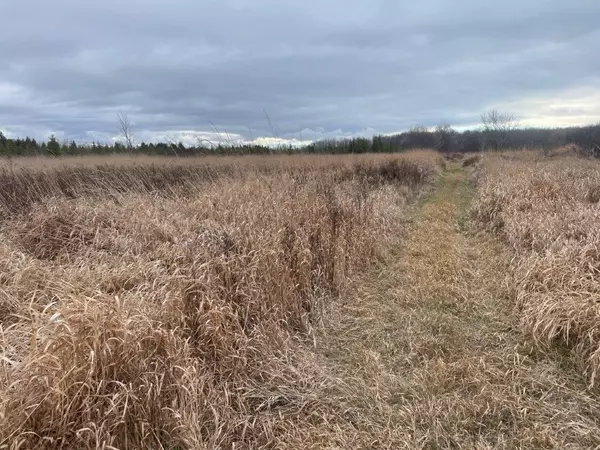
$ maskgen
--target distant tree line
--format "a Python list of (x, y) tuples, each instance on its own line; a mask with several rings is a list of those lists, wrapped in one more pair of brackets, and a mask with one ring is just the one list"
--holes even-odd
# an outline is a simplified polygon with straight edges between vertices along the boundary
[(392, 143), (386, 147), (403, 150), (414, 148), (435, 148), (442, 152), (472, 152), (501, 150), (509, 148), (533, 148), (549, 150), (571, 144), (575, 144), (585, 150), (592, 150), (600, 147), (600, 125), (562, 128), (537, 128), (531, 127), (506, 130), (484, 129), (475, 130), (457, 131), (446, 125), (437, 127), (433, 132), (419, 126), (406, 132), (382, 138)]
[(276, 148), (260, 145), (225, 143), (217, 145), (207, 142), (200, 141), (195, 145), (185, 145), (180, 142), (139, 143), (135, 145), (131, 133), (127, 130), (128, 124), (123, 125), (125, 139), (111, 144), (93, 143), (60, 142), (52, 135), (47, 142), (39, 142), (32, 138), (17, 139), (9, 139), (0, 132), (0, 156), (21, 156), (48, 155), (52, 156), (73, 155), (137, 154), (170, 156), (268, 154), (272, 153), (308, 153), (312, 154), (373, 153), (398, 152), (418, 148), (434, 148), (441, 152), (470, 152), (493, 151), (511, 148), (538, 148), (546, 151), (569, 144), (574, 144), (586, 151), (600, 155), (600, 124), (596, 125), (562, 128), (546, 128), (520, 127), (513, 115), (500, 113), (494, 110), (482, 115), (482, 127), (476, 130), (456, 131), (449, 125), (441, 125), (432, 130), (422, 126), (417, 126), (398, 134), (383, 136), (375, 136), (371, 139), (363, 138), (327, 140), (316, 141), (303, 147), (281, 146)]
[[(199, 145), (187, 146), (180, 142), (168, 142), (148, 143), (142, 142), (138, 145), (116, 142), (110, 144), (97, 142), (87, 143), (78, 143), (74, 141), (66, 142), (60, 142), (55, 136), (51, 136), (48, 141), (40, 142), (28, 137), (24, 138), (9, 139), (0, 132), (0, 156), (72, 156), (120, 154), (170, 156), (188, 156), (218, 154), (268, 154), (275, 150), (269, 147), (258, 145), (230, 145), (226, 143), (215, 145)], [(289, 148), (282, 148), (283, 152), (292, 152), (296, 150)]]
[(371, 139), (359, 138), (344, 140), (316, 141), (301, 150), (310, 153), (341, 153), (396, 152), (419, 148), (434, 148), (441, 152), (469, 152), (496, 151), (511, 148), (534, 148), (546, 151), (570, 144), (576, 145), (596, 156), (600, 156), (600, 124), (596, 125), (560, 128), (520, 127), (515, 115), (498, 112), (493, 110), (482, 115), (482, 128), (474, 130), (458, 131), (446, 124), (437, 126), (433, 131), (423, 126), (417, 126), (398, 134), (383, 136), (376, 136)]

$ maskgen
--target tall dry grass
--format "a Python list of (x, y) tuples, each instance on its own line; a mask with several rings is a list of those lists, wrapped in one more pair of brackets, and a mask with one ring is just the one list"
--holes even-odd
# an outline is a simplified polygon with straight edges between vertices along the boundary
[(568, 152), (564, 154), (559, 153), (555, 158), (544, 158), (531, 154), (523, 156), (513, 155), (488, 156), (484, 159), (480, 181), (480, 196), (475, 209), (476, 218), (487, 228), (500, 234), (515, 250), (517, 256), (513, 264), (513, 280), (522, 322), (537, 344), (543, 348), (565, 346), (587, 377), (591, 386), (597, 386), (600, 369), (600, 167), (597, 161), (574, 157)]
[(267, 156), (170, 158), (144, 156), (128, 157), (123, 155), (110, 157), (26, 158), (15, 158), (8, 160), (0, 160), (0, 213), (4, 217), (28, 210), (31, 205), (52, 197), (71, 199), (81, 197), (116, 195), (127, 193), (149, 193), (155, 195), (194, 195), (203, 190), (202, 186), (222, 178), (246, 179), (275, 174), (287, 173), (295, 178), (302, 177), (306, 174), (320, 172), (335, 173), (336, 180), (362, 175), (370, 180), (402, 176), (405, 184), (419, 183), (428, 173), (409, 170), (405, 171), (397, 165), (425, 162), (426, 167), (435, 156), (427, 151), (416, 151), (405, 155), (399, 162), (385, 154), (332, 156), (328, 155), (286, 155), (274, 157)]
[(428, 181), (439, 163), (436, 154), (423, 152), (400, 156), (364, 156), (360, 158), (287, 158), (172, 162), (163, 166), (147, 163), (67, 164), (55, 167), (5, 167), (0, 175), (0, 206), (3, 216), (0, 232), (0, 441), (6, 448), (236, 448), (277, 448), (292, 441), (299, 445), (319, 447), (318, 386), (325, 381), (305, 350), (320, 319), (323, 303), (338, 296), (350, 278), (386, 251), (398, 238), (398, 226), (408, 198)]

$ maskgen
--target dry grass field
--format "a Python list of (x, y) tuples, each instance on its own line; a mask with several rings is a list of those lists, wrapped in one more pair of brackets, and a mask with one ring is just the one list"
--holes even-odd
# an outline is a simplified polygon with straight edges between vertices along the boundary
[(327, 302), (339, 296), (351, 278), (396, 246), (408, 199), (429, 182), (439, 168), (439, 157), (431, 152), (417, 152), (403, 156), (202, 158), (185, 160), (144, 158), (37, 160), (6, 161), (0, 171), (0, 441), (7, 448), (272, 448), (293, 441), (307, 441), (314, 415), (317, 387), (326, 381), (306, 358)]
[(597, 389), (600, 365), (600, 166), (567, 150), (549, 157), (533, 151), (440, 158), (435, 152), (421, 151), (398, 155), (221, 157), (189, 159), (131, 158), (16, 159), (0, 163), (0, 448), (12, 449), (479, 449), (600, 449), (600, 400)]
[[(410, 222), (395, 255), (356, 281), (350, 295), (341, 302), (333, 302), (325, 320), (319, 350), (335, 381), (322, 397), (328, 400), (329, 439), (314, 448), (449, 449), (600, 449), (600, 401), (578, 369), (560, 349), (538, 347), (520, 324), (523, 314), (516, 302), (516, 280), (510, 276), (512, 264), (520, 259), (505, 244), (488, 232), (481, 232), (472, 215), (486, 198), (485, 175), (481, 179), (481, 197), (476, 190), (477, 175), (494, 168), (496, 157), (487, 155), (482, 158), (465, 157), (448, 163), (448, 168), (436, 180), (434, 189), (414, 206)], [(494, 183), (504, 183), (501, 169)], [(563, 267), (565, 277), (569, 276), (568, 262)], [(588, 164), (575, 159), (572, 164)]]
[(590, 387), (596, 387), (599, 381), (600, 361), (600, 166), (597, 160), (578, 158), (566, 149), (549, 158), (542, 158), (534, 154), (509, 154), (485, 158), (480, 183), (481, 194), (476, 206), (476, 217), (484, 226), (500, 235), (517, 253), (513, 263), (511, 281), (518, 303), (520, 321), (536, 343), (543, 349), (562, 347), (577, 364), (588, 380)]

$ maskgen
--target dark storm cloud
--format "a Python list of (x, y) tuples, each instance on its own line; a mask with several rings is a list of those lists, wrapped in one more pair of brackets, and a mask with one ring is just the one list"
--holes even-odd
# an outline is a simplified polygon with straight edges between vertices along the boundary
[[(224, 130), (244, 138), (271, 135), (309, 139), (328, 136), (393, 132), (415, 124), (434, 125), (445, 121), (458, 126), (476, 123), (480, 112), (486, 108), (508, 106), (534, 123), (559, 123), (568, 116), (597, 121), (599, 111), (585, 100), (600, 90), (599, 27), (600, 3), (593, 1), (566, 2), (535, 0), (525, 4), (512, 0), (493, 5), (471, 0), (452, 2), (429, 0), (419, 2), (322, 0), (318, 1), (231, 0), (223, 1), (109, 0), (91, 3), (72, 0), (11, 0), (0, 3), (0, 56), (0, 129), (16, 134), (42, 135), (61, 131), (66, 137), (84, 140), (116, 134), (116, 112), (127, 111), (140, 134), (148, 139), (181, 132)], [(586, 92), (565, 105), (565, 92)], [(272, 131), (262, 110), (267, 111), (275, 127)]]

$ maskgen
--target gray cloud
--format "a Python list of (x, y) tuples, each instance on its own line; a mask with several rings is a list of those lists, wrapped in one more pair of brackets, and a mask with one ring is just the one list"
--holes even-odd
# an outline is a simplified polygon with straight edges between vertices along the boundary
[(565, 92), (600, 92), (599, 26), (600, 4), (596, 0), (569, 2), (551, 0), (505, 1), (498, 5), (472, 0), (457, 1), (425, 0), (420, 2), (324, 0), (319, 1), (229, 0), (214, 1), (112, 0), (91, 3), (73, 0), (1, 2), (0, 55), (0, 128), (10, 133), (42, 136), (55, 131), (70, 139), (87, 140), (116, 134), (116, 113), (126, 111), (145, 140), (167, 135), (190, 137), (195, 132), (214, 133), (213, 126), (244, 139), (273, 134), (262, 111), (266, 109), (280, 137), (300, 139), (393, 132), (419, 123), (429, 126), (444, 122), (458, 126), (475, 124), (482, 109), (509, 106), (533, 124), (572, 123), (574, 115), (588, 121), (600, 119), (583, 97), (565, 100)]

